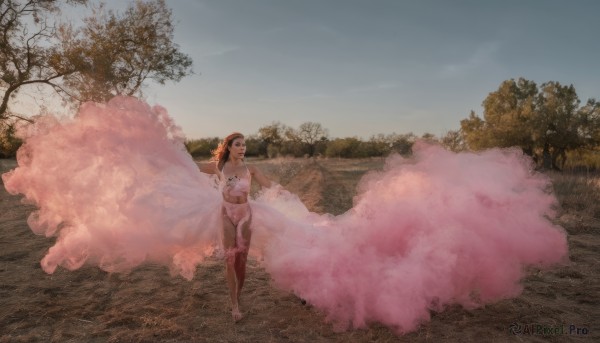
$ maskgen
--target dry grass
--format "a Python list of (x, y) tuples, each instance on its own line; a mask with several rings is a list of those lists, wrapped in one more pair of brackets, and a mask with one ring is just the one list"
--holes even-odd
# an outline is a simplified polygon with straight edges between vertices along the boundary
[[(431, 321), (422, 325), (417, 331), (400, 336), (384, 326), (373, 324), (367, 329), (336, 332), (331, 324), (325, 323), (323, 314), (309, 306), (303, 306), (297, 297), (271, 287), (269, 277), (256, 261), (249, 261), (248, 282), (241, 301), (247, 316), (237, 324), (232, 323), (228, 309), (228, 300), (223, 267), (219, 261), (211, 260), (200, 266), (192, 282), (170, 276), (165, 267), (149, 265), (138, 268), (129, 274), (109, 274), (89, 266), (73, 272), (60, 269), (53, 275), (44, 274), (38, 263), (54, 240), (32, 234), (27, 226), (26, 217), (33, 207), (21, 204), (19, 197), (9, 195), (0, 186), (0, 342), (310, 342), (436, 342), (440, 341), (463, 342), (563, 341), (587, 342), (598, 341), (600, 305), (599, 266), (600, 225), (597, 177), (589, 176), (552, 174), (554, 185), (561, 203), (557, 220), (568, 232), (571, 264), (548, 272), (533, 271), (524, 281), (524, 292), (520, 297), (503, 301), (475, 310), (467, 310), (453, 306), (440, 313), (434, 313)], [(351, 207), (355, 184), (365, 171), (382, 167), (381, 159), (347, 160), (298, 160), (253, 161), (267, 174), (298, 194), (314, 210), (341, 214)], [(568, 326), (572, 324), (590, 331), (589, 335), (529, 335), (513, 336), (508, 329), (513, 322), (524, 324), (536, 323), (546, 326)], [(14, 167), (14, 161), (0, 160), (0, 173)]]
[[(569, 218), (565, 227), (570, 233), (592, 232), (595, 230), (597, 235), (599, 229), (598, 222), (600, 218), (600, 173), (555, 173), (549, 174), (553, 182), (554, 190), (560, 201), (561, 207), (559, 213), (559, 217), (566, 216)], [(571, 225), (573, 221), (578, 225)]]

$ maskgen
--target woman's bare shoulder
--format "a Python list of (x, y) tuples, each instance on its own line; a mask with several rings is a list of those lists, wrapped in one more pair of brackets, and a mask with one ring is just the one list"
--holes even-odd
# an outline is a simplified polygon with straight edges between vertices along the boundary
[(271, 182), (268, 177), (264, 175), (258, 167), (254, 165), (248, 165), (248, 169), (250, 172), (254, 180), (255, 180), (263, 187), (270, 187), (272, 183)]

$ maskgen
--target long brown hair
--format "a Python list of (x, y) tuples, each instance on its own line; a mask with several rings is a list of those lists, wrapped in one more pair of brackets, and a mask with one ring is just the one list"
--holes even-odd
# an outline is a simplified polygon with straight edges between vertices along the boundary
[(229, 135), (220, 143), (216, 149), (212, 151), (212, 155), (211, 161), (217, 161), (217, 168), (220, 170), (229, 157), (230, 152), (228, 148), (232, 146), (233, 141), (238, 138), (245, 139), (244, 135), (238, 132), (234, 132)]

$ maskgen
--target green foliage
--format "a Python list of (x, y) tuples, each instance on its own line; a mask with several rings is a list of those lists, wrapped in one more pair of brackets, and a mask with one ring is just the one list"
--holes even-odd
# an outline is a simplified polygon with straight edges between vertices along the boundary
[(191, 155), (196, 158), (210, 158), (212, 151), (216, 149), (221, 140), (219, 137), (213, 137), (211, 138), (204, 138), (191, 140), (187, 140), (185, 143), (186, 148)]
[(259, 139), (257, 135), (250, 135), (245, 138), (246, 148), (246, 156), (250, 156), (255, 157), (261, 156), (259, 153), (261, 144), (262, 144), (261, 140)]
[(600, 171), (600, 149), (580, 149), (567, 152), (567, 160), (564, 167), (565, 169), (579, 171)]
[[(413, 133), (399, 135), (394, 133), (389, 135), (382, 134), (371, 136), (368, 141), (363, 141), (356, 137), (336, 138), (327, 142), (324, 154), (327, 157), (350, 158), (360, 158), (380, 156), (385, 156), (391, 153), (398, 153), (405, 156), (412, 154), (412, 146), (417, 138)], [(429, 139), (433, 139), (433, 135), (428, 135)]]
[(464, 151), (466, 148), (466, 144), (461, 130), (456, 131), (450, 130), (441, 138), (440, 143), (447, 149), (456, 152)]
[(362, 145), (366, 144), (355, 137), (349, 137), (347, 138), (337, 138), (328, 142), (325, 152), (325, 156), (330, 157), (339, 157), (343, 158), (358, 157), (367, 157), (359, 155), (364, 155), (365, 150)]
[(86, 3), (84, 0), (63, 1), (43, 0), (1, 0), (0, 5), (0, 119), (5, 119), (8, 115), (9, 100), (25, 85), (36, 84), (52, 87), (66, 102), (76, 104), (87, 100), (104, 101), (116, 95), (141, 95), (141, 88), (148, 78), (162, 84), (169, 80), (178, 81), (191, 72), (191, 58), (180, 52), (177, 45), (173, 43), (173, 32), (172, 13), (163, 0), (135, 1), (121, 14), (106, 10), (101, 6), (85, 19), (83, 27), (75, 28), (69, 23), (58, 24), (53, 22), (63, 3)]
[(70, 89), (69, 93), (76, 96), (79, 100), (90, 100), (104, 102), (117, 95), (140, 95), (142, 84), (149, 78), (161, 84), (171, 80), (177, 82), (190, 73), (192, 62), (188, 56), (180, 52), (177, 44), (173, 43), (174, 26), (172, 22), (172, 12), (166, 5), (164, 0), (154, 0), (144, 1), (138, 0), (128, 7), (123, 14), (107, 11), (102, 7), (95, 9), (94, 14), (84, 19), (85, 25), (82, 30), (64, 36), (72, 38), (76, 55), (72, 55), (77, 72), (65, 76), (65, 85)]
[(305, 148), (306, 148), (300, 141), (294, 140), (285, 140), (282, 144), (279, 154), (282, 156), (303, 157), (303, 156), (308, 155)]
[(328, 139), (328, 130), (322, 127), (321, 123), (310, 122), (306, 122), (301, 124), (297, 130), (288, 130), (286, 134), (290, 137), (292, 141), (300, 142), (306, 155), (311, 157), (324, 152), (326, 147), (326, 143)]
[(16, 152), (21, 145), (22, 144), (22, 140), (16, 137), (15, 133), (16, 129), (17, 121), (13, 119), (7, 120), (0, 121), (0, 158), (8, 158), (15, 157)]
[[(210, 158), (212, 155), (212, 151), (216, 149), (222, 140), (218, 137), (213, 137), (209, 138), (205, 138), (186, 140), (185, 145), (188, 152), (195, 158)], [(259, 147), (262, 141), (255, 135), (251, 135), (245, 138), (246, 146), (246, 155), (254, 157), (259, 156)]]
[(471, 149), (477, 150), (495, 147), (504, 147), (519, 146), (528, 151), (533, 149), (533, 138), (535, 134), (534, 130), (540, 129), (535, 124), (537, 120), (536, 104), (537, 87), (534, 82), (523, 79), (516, 81), (511, 79), (503, 82), (497, 91), (490, 93), (483, 103), (484, 111), (484, 119), (478, 118), (472, 110), (469, 118), (461, 121), (461, 128), (465, 135), (467, 143)]
[(378, 134), (370, 137), (369, 141), (367, 143), (366, 141), (365, 154), (370, 157), (373, 156), (384, 156), (390, 153), (391, 145), (391, 140), (390, 142), (389, 137), (382, 134)]
[(286, 126), (278, 122), (274, 122), (269, 125), (261, 127), (256, 137), (258, 141), (258, 155), (267, 157), (288, 156), (300, 157), (307, 156), (323, 155), (327, 146), (327, 129), (323, 128), (320, 123), (308, 122), (302, 124), (296, 129)]
[(92, 14), (84, 20), (84, 26), (76, 29), (68, 23), (58, 24), (55, 19), (64, 4), (86, 4), (87, 0), (0, 0), (0, 128), (3, 155), (12, 154), (13, 147), (18, 146), (19, 141), (15, 139), (12, 129), (15, 119), (30, 120), (10, 112), (9, 103), (24, 86), (34, 84), (48, 86), (61, 96), (66, 104), (77, 105), (84, 100), (105, 101), (116, 95), (141, 95), (142, 86), (148, 78), (162, 84), (169, 80), (176, 81), (191, 73), (191, 58), (180, 52), (177, 45), (173, 43), (173, 32), (172, 13), (163, 0), (136, 0), (121, 14), (105, 10), (103, 6), (96, 8)]
[(470, 149), (479, 150), (494, 147), (505, 147), (518, 146), (527, 154), (539, 160), (545, 168), (560, 169), (566, 164), (568, 151), (597, 146), (600, 142), (599, 138), (600, 122), (600, 104), (591, 98), (584, 107), (580, 107), (580, 101), (573, 86), (564, 86), (554, 81), (544, 83), (538, 88), (535, 82), (520, 78), (517, 82), (513, 79), (502, 82), (498, 90), (489, 94), (483, 102), (484, 111), (482, 119), (472, 111), (467, 119), (461, 120), (461, 131), (466, 144)]
[(409, 134), (404, 134), (400, 135), (396, 134), (389, 135), (390, 151), (394, 152), (404, 156), (412, 155), (412, 147), (417, 137), (412, 133), (407, 133)]
[(258, 149), (258, 155), (265, 156), (270, 158), (277, 157), (281, 152), (283, 143), (285, 139), (285, 135), (286, 131), (290, 129), (286, 126), (278, 122), (274, 122), (269, 125), (261, 127), (258, 131), (257, 138), (260, 142)]
[[(27, 1), (11, 0), (1, 0), (0, 5), (0, 91), (2, 95), (0, 105), (0, 120), (5, 119), (10, 116), (8, 112), (9, 100), (16, 95), (22, 86), (34, 83), (53, 85), (60, 78), (75, 71), (66, 61), (65, 55), (58, 37), (58, 31), (50, 19), (59, 11), (61, 2), (48, 0), (31, 0)], [(68, 49), (68, 45), (64, 44), (63, 48)]]

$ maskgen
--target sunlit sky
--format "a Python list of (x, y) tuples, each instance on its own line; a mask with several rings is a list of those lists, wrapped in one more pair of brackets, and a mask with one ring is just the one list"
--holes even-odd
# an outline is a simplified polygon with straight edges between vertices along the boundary
[[(600, 1), (564, 1), (542, 0), (533, 1), (355, 0), (167, 0), (176, 22), (175, 39), (181, 50), (193, 59), (195, 73), (178, 83), (168, 83), (164, 86), (151, 85), (145, 89), (147, 102), (165, 106), (189, 138), (223, 136), (234, 130), (253, 135), (262, 126), (278, 121), (293, 127), (307, 121), (319, 122), (335, 137), (357, 136), (365, 138), (378, 133), (432, 133), (438, 135), (459, 128), (459, 122), (472, 110), (481, 115), (483, 99), (506, 79), (522, 77), (541, 83), (552, 80), (575, 86), (582, 102), (591, 97), (600, 98), (600, 20)], [(113, 0), (108, 6), (118, 6), (124, 2)]]

